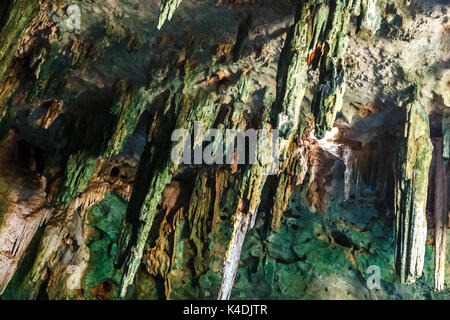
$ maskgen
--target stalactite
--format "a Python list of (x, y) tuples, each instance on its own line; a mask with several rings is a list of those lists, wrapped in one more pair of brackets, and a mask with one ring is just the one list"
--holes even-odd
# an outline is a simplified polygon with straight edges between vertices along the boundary
[(348, 42), (347, 31), (349, 22), (352, 12), (353, 0), (339, 0), (333, 3), (332, 12), (330, 12), (331, 24), (327, 29), (326, 38), (323, 48), (323, 52), (320, 63), (320, 69), (319, 90), (315, 95), (312, 108), (315, 117), (316, 129), (315, 136), (322, 139), (325, 133), (331, 129), (336, 118), (337, 113), (342, 109), (345, 90), (345, 69), (343, 65), (343, 56), (347, 48)]
[[(170, 183), (172, 175), (175, 171), (175, 164), (169, 163), (170, 147), (167, 138), (170, 134), (170, 129), (165, 126), (174, 120), (166, 117), (157, 112), (155, 118), (150, 120), (150, 126), (148, 130), (147, 145), (142, 155), (140, 164), (137, 175), (136, 186), (133, 191), (127, 211), (127, 214), (120, 227), (117, 251), (115, 263), (116, 267), (120, 267), (125, 263), (125, 271), (122, 277), (122, 281), (120, 291), (120, 296), (124, 297), (128, 288), (134, 280), (134, 277), (141, 262), (145, 244), (156, 213), (156, 207), (161, 199), (161, 195), (165, 187)], [(159, 154), (164, 154), (164, 157), (159, 157)], [(154, 147), (151, 147), (150, 143), (154, 143)]]
[(170, 21), (171, 20), (173, 15), (180, 4), (181, 4), (182, 0), (162, 0), (161, 2), (159, 19), (157, 28), (159, 29), (163, 26), (166, 21)]
[[(197, 172), (190, 200), (186, 199), (190, 193), (185, 191), (187, 186), (179, 185), (180, 192), (173, 192), (174, 185), (180, 184), (174, 181), (164, 190), (161, 207), (169, 209), (171, 205), (166, 207), (165, 203), (174, 201), (188, 207), (177, 210), (178, 206), (173, 206), (171, 211), (177, 211), (171, 219), (164, 218), (159, 227), (159, 235), (154, 246), (144, 254), (143, 262), (152, 275), (164, 273), (165, 299), (173, 299), (177, 297), (176, 289), (182, 287), (195, 297), (202, 296), (208, 297), (210, 293), (198, 292), (200, 279), (208, 272), (212, 265), (219, 266), (218, 262), (223, 260), (227, 236), (222, 233), (225, 224), (228, 229), (230, 221), (223, 216), (229, 216), (236, 208), (238, 197), (237, 191), (240, 178), (240, 174), (236, 173), (232, 174), (230, 168), (220, 167), (212, 170), (201, 170)], [(161, 244), (164, 244), (165, 252), (161, 248)], [(170, 264), (166, 258), (170, 257)]]
[(239, 26), (236, 41), (232, 51), (233, 59), (234, 62), (238, 61), (240, 58), (246, 42), (248, 40), (249, 34), (250, 29), (252, 25), (252, 16), (249, 12), (242, 20)]
[(278, 65), (276, 98), (273, 118), (278, 118), (278, 126), (282, 140), (280, 148), (280, 154), (282, 158), (286, 158), (286, 154), (293, 137), (298, 128), (300, 118), (302, 101), (306, 90), (307, 83), (308, 57), (310, 56), (310, 52), (322, 47), (322, 42), (327, 29), (327, 25), (329, 12), (329, 6), (319, 1), (311, 1), (307, 2), (300, 2), (297, 6), (294, 26), (290, 28), (283, 48), (280, 57)]
[(245, 174), (242, 183), (242, 188), (237, 210), (233, 218), (233, 229), (230, 241), (228, 245), (223, 269), (222, 280), (218, 296), (218, 300), (229, 300), (239, 262), (242, 248), (247, 232), (251, 227), (252, 222), (261, 201), (261, 195), (262, 189), (267, 178), (267, 173), (263, 172), (267, 169), (258, 164), (254, 164)]
[(310, 152), (308, 165), (310, 174), (308, 188), (307, 187), (306, 199), (310, 211), (325, 213), (327, 212), (328, 192), (330, 178), (330, 174), (332, 174), (332, 168), (335, 164), (337, 157), (321, 147), (315, 147)]
[(166, 215), (161, 223), (159, 230), (159, 236), (155, 242), (155, 247), (147, 249), (145, 256), (144, 263), (146, 265), (148, 273), (155, 276), (159, 274), (165, 279), (167, 278), (167, 275), (170, 269), (170, 257), (169, 255), (172, 251), (171, 241), (172, 242), (171, 236), (175, 228), (175, 224), (174, 221), (170, 221), (174, 218)]
[(97, 158), (92, 156), (87, 155), (85, 152), (80, 152), (70, 157), (67, 164), (65, 181), (60, 194), (58, 198), (58, 202), (68, 204), (74, 199), (74, 197), (80, 194), (85, 190), (97, 163)]
[[(264, 140), (259, 141), (256, 147), (256, 154), (258, 158), (254, 164), (250, 164), (246, 169), (242, 177), (236, 210), (232, 218), (233, 224), (231, 237), (228, 243), (223, 265), (222, 279), (218, 296), (218, 300), (229, 300), (239, 262), (243, 244), (248, 230), (252, 228), (261, 200), (261, 194), (265, 183), (269, 174), (277, 171), (276, 164), (277, 158), (277, 147), (274, 143), (277, 139), (272, 136), (272, 126), (270, 122), (270, 105), (274, 102), (271, 98), (271, 91), (266, 87), (264, 102), (264, 108), (258, 126), (263, 133), (259, 138)], [(249, 85), (250, 77), (246, 76), (240, 83), (240, 88), (236, 105), (236, 109), (232, 117), (237, 117), (241, 119), (232, 123), (234, 128), (242, 125), (242, 114), (237, 113), (247, 101), (249, 96)]]
[(438, 139), (434, 145), (435, 147), (435, 170), (434, 211), (435, 233), (435, 281), (434, 286), (436, 291), (440, 291), (444, 289), (444, 284), (446, 257), (447, 219), (447, 196), (446, 175), (445, 164), (442, 155), (442, 139)]
[(363, 141), (360, 148), (356, 154), (355, 164), (356, 178), (356, 190), (361, 190), (363, 185), (370, 185), (371, 181), (370, 180), (370, 175), (372, 171), (371, 168), (375, 159), (373, 151), (370, 147), (370, 143), (367, 141)]
[(134, 132), (142, 113), (147, 104), (147, 94), (143, 88), (136, 89), (122, 81), (117, 85), (115, 102), (111, 109), (111, 114), (115, 116), (115, 125), (114, 132), (108, 143), (108, 145), (104, 153), (104, 157), (111, 157), (118, 154), (122, 149), (129, 136)]
[(395, 211), (397, 219), (396, 236), (396, 268), (403, 283), (414, 283), (417, 277), (422, 275), (424, 260), (426, 239), (427, 235), (426, 206), (428, 182), (428, 175), (433, 149), (430, 138), (430, 132), (428, 116), (425, 110), (417, 100), (408, 104), (405, 109), (406, 117), (404, 136), (400, 144), (395, 172)]
[(221, 285), (219, 291), (218, 300), (228, 300), (230, 297), (236, 274), (244, 241), (248, 230), (252, 228), (261, 200), (261, 194), (265, 183), (270, 172), (272, 172), (276, 155), (274, 151), (273, 139), (271, 129), (273, 128), (269, 122), (270, 110), (266, 107), (262, 115), (261, 124), (264, 131), (265, 139), (264, 143), (258, 143), (256, 151), (260, 158), (246, 169), (241, 184), (241, 188), (237, 208), (235, 213), (232, 218), (233, 224), (231, 238), (228, 244), (224, 261)]
[(293, 180), (296, 178), (287, 174), (282, 174), (279, 179), (278, 184), (276, 191), (276, 195), (274, 197), (274, 203), (271, 214), (271, 229), (276, 232), (280, 230), (282, 215), (288, 206), (288, 202), (292, 193), (293, 187), (297, 184)]
[(24, 285), (30, 286), (29, 295), (29, 299), (35, 299), (39, 292), (40, 287), (44, 281), (49, 275), (46, 273), (48, 272), (47, 268), (51, 268), (53, 259), (54, 259), (56, 253), (60, 247), (65, 235), (68, 233), (68, 228), (73, 216), (73, 212), (68, 206), (62, 206), (55, 209), (51, 216), (46, 223), (46, 228), (39, 245), (38, 252), (31, 269), (25, 279)]
[(206, 272), (204, 260), (205, 256), (205, 250), (208, 244), (208, 221), (211, 219), (210, 214), (210, 210), (212, 206), (212, 202), (214, 201), (213, 194), (213, 189), (209, 180), (208, 173), (206, 172), (200, 172), (197, 176), (197, 178), (191, 199), (188, 213), (188, 217), (190, 228), (190, 234), (189, 239), (194, 243), (196, 250), (196, 255), (193, 262), (194, 266), (194, 270), (197, 275), (199, 275)]
[(286, 209), (294, 187), (302, 183), (307, 173), (309, 162), (309, 154), (311, 150), (311, 142), (308, 138), (310, 135), (310, 131), (311, 123), (304, 129), (309, 129), (302, 133), (302, 138), (295, 137), (288, 153), (290, 157), (283, 164), (282, 172), (279, 174), (278, 181), (271, 210), (271, 231), (278, 232), (280, 228), (282, 216)]
[[(313, 103), (313, 107), (316, 123), (316, 135), (321, 137), (325, 131), (331, 129), (337, 112), (342, 106), (342, 100), (345, 87), (343, 76), (342, 57), (346, 49), (348, 40), (346, 36), (353, 0), (348, 1), (335, 1), (330, 5), (317, 1), (303, 2), (297, 6), (296, 22), (289, 32), (279, 62), (277, 77), (277, 98), (276, 102), (279, 122), (280, 134), (283, 139), (280, 153), (283, 158), (288, 158), (287, 154), (293, 135), (299, 128), (300, 121), (302, 116), (300, 107), (305, 91), (307, 82), (305, 78), (309, 65), (316, 64), (320, 61), (321, 67), (320, 80), (321, 92), (316, 97)], [(277, 196), (274, 204), (277, 209), (272, 212), (277, 216), (272, 218), (272, 229), (277, 230), (283, 208), (287, 205), (288, 195), (281, 204)], [(286, 178), (282, 172), (280, 179), (280, 187), (284, 186)]]
[[(175, 218), (173, 224), (174, 231), (173, 238), (173, 246), (171, 259), (170, 264), (170, 269), (167, 275), (165, 283), (165, 291), (166, 299), (172, 300), (177, 298), (172, 296), (174, 296), (174, 287), (177, 281), (183, 284), (187, 282), (188, 275), (183, 267), (183, 256), (186, 247), (184, 240), (184, 233), (186, 229), (186, 222), (185, 218), (183, 214), (183, 207), (175, 214)], [(180, 273), (186, 275), (180, 280)]]
[(60, 114), (64, 103), (56, 101), (52, 101), (49, 106), (45, 115), (40, 119), (39, 119), (37, 123), (41, 125), (44, 129), (48, 129), (55, 120)]
[(352, 182), (353, 173), (354, 167), (353, 169), (355, 159), (352, 151), (350, 147), (345, 147), (343, 153), (343, 158), (345, 166), (344, 179), (345, 183), (344, 194), (344, 200), (348, 200), (349, 195), (350, 193)]
[(346, 167), (344, 175), (344, 179), (346, 183), (345, 188), (345, 198), (347, 199), (352, 187), (356, 190), (362, 190), (364, 185), (369, 186), (376, 191), (380, 199), (386, 199), (386, 190), (391, 170), (391, 166), (393, 153), (390, 145), (386, 145), (386, 141), (393, 137), (381, 137), (374, 140), (352, 141), (347, 141), (343, 151), (343, 161)]
[(247, 213), (242, 211), (242, 202), (234, 217), (232, 238), (228, 246), (222, 274), (222, 280), (218, 296), (218, 300), (228, 300), (230, 297), (236, 274), (240, 258), (240, 256), (243, 244), (252, 219), (252, 213)]

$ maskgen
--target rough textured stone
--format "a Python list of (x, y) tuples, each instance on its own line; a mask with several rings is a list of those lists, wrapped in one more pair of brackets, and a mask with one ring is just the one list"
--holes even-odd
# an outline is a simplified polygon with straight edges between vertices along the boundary
[[(449, 259), (447, 191), (445, 186), (449, 153), (448, 98), (450, 33), (448, 4), (443, 0), (393, 1), (352, 0), (264, 1), (244, 0), (124, 1), (50, 1), (32, 2), (15, 0), (0, 5), (0, 239), (1, 299), (449, 299)], [(218, 156), (221, 150), (231, 163), (178, 163), (184, 141), (170, 141), (175, 128), (195, 133), (195, 121), (201, 122), (201, 134), (214, 127), (225, 136), (227, 129), (265, 131), (280, 129), (280, 165), (273, 168), (263, 161), (271, 152), (270, 144), (256, 146), (263, 158), (253, 163), (243, 163), (244, 154), (229, 144), (222, 146), (219, 139), (200, 144), (200, 135), (191, 138), (193, 146)], [(370, 275), (379, 266), (380, 288), (372, 288)], [(433, 158), (430, 141), (442, 143), (442, 159), (437, 146)], [(77, 5), (81, 12), (80, 25), (74, 22)]]
[(427, 233), (426, 208), (429, 169), (432, 157), (433, 148), (430, 138), (430, 132), (428, 116), (419, 102), (415, 101), (410, 103), (405, 107), (406, 119), (403, 139), (400, 144), (396, 167), (395, 210), (397, 218), (396, 241), (396, 266), (403, 283), (414, 283), (417, 277), (421, 276), (423, 271)]

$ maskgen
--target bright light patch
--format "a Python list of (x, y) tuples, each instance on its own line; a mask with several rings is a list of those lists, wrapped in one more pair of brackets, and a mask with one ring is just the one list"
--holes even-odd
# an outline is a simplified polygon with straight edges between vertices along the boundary
[(341, 147), (341, 145), (336, 143), (336, 138), (339, 132), (339, 130), (337, 127), (333, 127), (331, 130), (326, 132), (324, 138), (320, 139), (315, 138), (314, 134), (315, 133), (311, 132), (312, 139), (313, 137), (318, 143), (321, 148), (327, 151), (340, 159), (339, 150)]

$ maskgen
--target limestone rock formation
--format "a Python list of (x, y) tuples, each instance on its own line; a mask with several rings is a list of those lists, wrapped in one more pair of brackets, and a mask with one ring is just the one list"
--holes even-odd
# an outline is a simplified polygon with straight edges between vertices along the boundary
[(414, 283), (417, 277), (422, 276), (425, 254), (425, 245), (427, 234), (426, 207), (428, 184), (428, 175), (432, 157), (433, 147), (430, 138), (429, 120), (424, 108), (416, 100), (406, 106), (406, 117), (404, 139), (400, 144), (395, 174), (396, 178), (395, 199), (395, 211), (397, 219), (396, 238), (396, 264), (403, 283)]
[[(42, 1), (14, 0), (0, 4), (0, 299), (71, 299), (75, 300), (114, 299), (450, 299), (450, 259), (448, 193), (450, 146), (449, 93), (450, 5), (444, 0), (393, 1), (359, 0), (186, 0)], [(379, 279), (372, 283), (372, 270), (379, 270)]]

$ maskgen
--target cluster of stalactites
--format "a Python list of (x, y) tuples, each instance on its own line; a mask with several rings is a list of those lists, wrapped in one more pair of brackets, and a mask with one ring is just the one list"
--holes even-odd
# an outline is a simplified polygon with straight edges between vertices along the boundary
[[(341, 57), (346, 48), (345, 42), (341, 34), (345, 36), (350, 15), (346, 6), (352, 6), (353, 0), (338, 0), (332, 5), (319, 1), (298, 2), (294, 24), (290, 29), (278, 63), (276, 100), (272, 109), (272, 119), (276, 120), (280, 135), (280, 156), (283, 161), (290, 163), (293, 152), (289, 152), (296, 134), (302, 135), (302, 102), (307, 86), (307, 71), (315, 56), (325, 55), (331, 59), (324, 58), (324, 65)], [(254, 219), (266, 178), (261, 172), (262, 168), (255, 164), (245, 173), (242, 193), (234, 219), (233, 234), (227, 249), (221, 287), (219, 293), (219, 299), (229, 299), (245, 236)], [(342, 95), (329, 101), (328, 106), (341, 105)], [(273, 228), (278, 229), (279, 219), (273, 219)], [(344, 85), (338, 89), (339, 94), (343, 93)], [(284, 207), (286, 201), (280, 201), (280, 208)], [(284, 181), (280, 185), (289, 185), (289, 181)], [(326, 52), (321, 51), (325, 46)], [(287, 178), (281, 173), (281, 177)]]
[(405, 106), (406, 118), (404, 136), (399, 147), (395, 172), (395, 212), (397, 217), (396, 230), (396, 268), (403, 284), (415, 283), (416, 278), (422, 275), (424, 263), (427, 232), (426, 207), (428, 184), (428, 175), (432, 157), (433, 148), (430, 138), (430, 132), (428, 116), (424, 108), (417, 100)]
[(356, 190), (362, 190), (365, 185), (374, 189), (377, 193), (380, 200), (385, 200), (387, 197), (387, 187), (391, 172), (391, 162), (393, 154), (392, 146), (385, 145), (386, 138), (382, 138), (374, 141), (362, 141), (358, 150), (347, 146), (344, 150), (343, 155), (345, 167), (345, 193), (344, 198), (347, 200), (352, 187)]
[[(307, 86), (307, 70), (312, 65), (320, 66), (319, 90), (313, 101), (313, 110), (315, 117), (316, 134), (320, 137), (332, 127), (337, 113), (341, 108), (345, 91), (345, 71), (342, 60), (348, 43), (347, 31), (351, 14), (356, 12), (354, 6), (363, 8), (364, 16), (369, 17), (375, 1), (355, 2), (351, 0), (335, 0), (331, 3), (326, 1), (314, 0), (298, 2), (294, 25), (290, 29), (278, 63), (276, 100), (272, 109), (272, 120), (276, 119), (281, 138), (280, 155), (287, 162), (288, 154), (294, 135), (299, 132), (302, 114), (301, 105)], [(225, 299), (229, 298), (246, 233), (253, 223), (266, 177), (261, 173), (263, 168), (255, 165), (248, 168), (243, 177), (241, 193), (238, 202), (238, 208), (233, 217), (234, 224), (231, 238), (227, 247), (222, 282), (218, 298)], [(121, 296), (123, 296), (128, 286), (132, 282), (141, 258), (145, 237), (152, 223), (156, 205), (159, 201), (155, 186), (161, 185), (154, 180), (150, 190), (145, 197), (142, 208), (134, 208), (141, 213), (141, 226), (137, 228), (140, 232), (138, 244), (134, 244), (133, 250), (138, 253), (135, 257), (129, 255), (125, 274), (123, 279)], [(171, 19), (182, 0), (163, 0), (161, 4), (158, 30), (166, 21)], [(417, 209), (405, 211), (404, 207), (398, 207), (400, 214), (408, 216), (412, 213), (419, 221), (412, 222), (414, 226), (422, 226), (422, 216)], [(350, 192), (349, 187), (351, 182), (353, 161), (348, 153), (346, 179), (346, 196)], [(413, 197), (420, 197), (423, 186), (420, 182), (414, 180), (412, 189), (417, 187), (419, 191)], [(410, 260), (420, 260), (413, 265), (420, 265), (421, 253), (415, 252)], [(419, 235), (413, 239), (422, 241), (423, 229), (416, 228)], [(119, 251), (129, 252), (128, 239), (126, 246), (119, 245)], [(427, 165), (419, 159), (416, 168), (423, 169)], [(126, 223), (122, 226), (121, 235), (128, 235)], [(170, 175), (162, 179), (161, 187), (170, 181)], [(422, 144), (420, 153), (426, 153), (423, 149), (428, 144)], [(377, 23), (368, 26), (376, 31)], [(406, 191), (405, 195), (399, 195), (400, 199), (410, 194)], [(411, 224), (407, 222), (403, 227), (409, 228)], [(421, 248), (421, 243), (415, 245)], [(415, 110), (414, 106), (408, 109)]]
[[(193, 96), (186, 94), (181, 90), (172, 93), (166, 103), (156, 106), (154, 112), (151, 116), (147, 131), (147, 143), (141, 158), (141, 163), (138, 170), (135, 185), (129, 204), (126, 217), (120, 227), (117, 253), (115, 263), (116, 267), (124, 266), (124, 273), (121, 281), (120, 296), (125, 297), (128, 288), (133, 282), (143, 256), (145, 245), (157, 211), (157, 207), (161, 200), (163, 191), (170, 183), (174, 174), (178, 170), (179, 161), (168, 158), (178, 152), (176, 156), (181, 158), (182, 149), (176, 151), (176, 144), (166, 139), (177, 128), (187, 128), (193, 133), (195, 120), (200, 122), (200, 137), (213, 125), (218, 110), (213, 107), (213, 102), (209, 94), (203, 91), (199, 91)], [(168, 109), (172, 110), (166, 113)]]
[[(347, 32), (350, 18), (353, 13), (357, 12), (356, 7), (371, 8), (370, 3), (363, 5), (353, 0), (335, 0), (330, 3), (319, 0), (299, 2), (296, 9), (295, 22), (289, 31), (286, 42), (281, 54), (277, 76), (277, 96), (275, 112), (278, 119), (282, 139), (281, 148), (281, 155), (286, 154), (294, 133), (298, 129), (301, 105), (307, 86), (307, 71), (310, 65), (320, 63), (321, 69), (319, 90), (314, 99), (312, 108), (316, 119), (316, 133), (318, 137), (322, 137), (326, 131), (330, 130), (336, 117), (337, 112), (341, 111), (345, 89), (345, 70), (342, 59), (348, 44)], [(181, 0), (162, 0), (158, 24), (159, 30), (166, 21), (170, 21)]]

